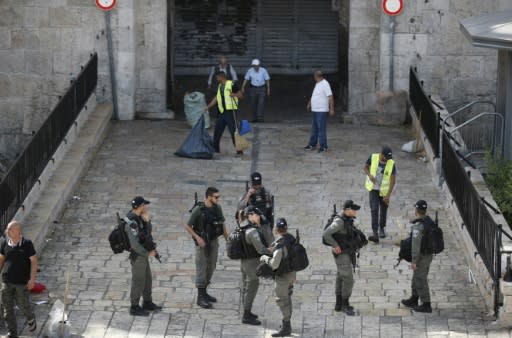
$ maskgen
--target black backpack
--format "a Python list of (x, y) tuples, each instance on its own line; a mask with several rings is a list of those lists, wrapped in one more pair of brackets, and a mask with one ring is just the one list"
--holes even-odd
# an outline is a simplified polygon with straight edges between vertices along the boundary
[(295, 271), (297, 272), (306, 269), (309, 265), (309, 259), (305, 248), (300, 242), (299, 232), (300, 231), (296, 230), (296, 238), (290, 234), (286, 234), (282, 239), (282, 243), (279, 244), (279, 246), (286, 246), (288, 253), (287, 261), (283, 261), (275, 272), (276, 275), (280, 275), (288, 272)]
[(309, 261), (305, 247), (300, 243), (299, 231), (297, 228), (296, 233), (296, 237), (293, 242), (288, 248), (289, 262), (289, 266), (291, 270), (296, 272), (301, 271), (305, 269), (309, 266)]
[(424, 233), (422, 243), (422, 253), (433, 254), (439, 254), (444, 251), (444, 237), (442, 229), (438, 225), (438, 213), (436, 212), (435, 222), (428, 218), (424, 225)]
[(242, 259), (247, 257), (247, 249), (245, 243), (245, 229), (238, 226), (230, 234), (226, 243), (227, 254), (229, 258), (235, 260)]
[(118, 224), (114, 228), (110, 234), (108, 238), (111, 248), (115, 255), (126, 251), (130, 251), (131, 248), (128, 236), (126, 232), (126, 226), (131, 222), (126, 218), (121, 218), (118, 213), (116, 213), (117, 219)]

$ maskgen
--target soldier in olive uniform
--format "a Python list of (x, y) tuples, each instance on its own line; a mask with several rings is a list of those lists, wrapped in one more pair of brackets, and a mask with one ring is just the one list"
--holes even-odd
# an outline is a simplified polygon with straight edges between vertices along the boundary
[(245, 245), (247, 258), (241, 259), (241, 267), (243, 284), (242, 289), (242, 301), (244, 309), (242, 324), (259, 325), (262, 323), (258, 320), (258, 316), (251, 312), (253, 302), (257, 293), (259, 286), (259, 279), (256, 273), (256, 269), (259, 263), (259, 256), (271, 253), (267, 246), (272, 242), (272, 238), (265, 238), (262, 229), (265, 225), (261, 225), (261, 211), (255, 207), (248, 207), (245, 213), (248, 217), (248, 223), (241, 228), (245, 230)]
[(262, 212), (266, 222), (268, 222), (272, 229), (273, 223), (273, 202), (272, 195), (269, 190), (264, 187), (262, 183), (262, 175), (258, 172), (253, 172), (251, 175), (251, 187), (242, 197), (238, 205), (238, 209), (241, 210), (249, 206), (253, 206), (258, 208)]
[(354, 308), (349, 303), (349, 299), (352, 293), (354, 283), (353, 270), (353, 256), (356, 252), (348, 252), (339, 244), (344, 241), (351, 241), (353, 237), (352, 231), (353, 227), (353, 223), (356, 216), (356, 211), (360, 209), (360, 206), (356, 204), (351, 200), (347, 200), (344, 204), (343, 209), (343, 215), (335, 218), (330, 226), (326, 228), (323, 234), (324, 242), (333, 247), (332, 251), (337, 268), (337, 275), (335, 289), (336, 298), (335, 311), (343, 311), (346, 315), (355, 316)]
[[(412, 237), (412, 254), (411, 267), (413, 274), (411, 286), (412, 290), (412, 296), (408, 299), (402, 300), (402, 304), (413, 309), (415, 312), (432, 313), (429, 287), (428, 282), (428, 275), (431, 263), (433, 259), (433, 255), (426, 250), (424, 231), (425, 225), (431, 225), (435, 223), (427, 214), (427, 201), (421, 200), (415, 204), (415, 211), (416, 219), (412, 223), (411, 235)], [(417, 304), (420, 299), (422, 304)]]
[(216, 298), (208, 294), (206, 289), (210, 282), (217, 263), (219, 242), (218, 237), (223, 236), (226, 240), (228, 236), (224, 223), (225, 221), (221, 206), (217, 203), (220, 197), (219, 190), (213, 187), (208, 187), (205, 194), (206, 197), (203, 203), (199, 203), (194, 208), (185, 228), (187, 232), (191, 235), (195, 243), (196, 285), (198, 290), (197, 305), (203, 308), (211, 308), (213, 302), (217, 302)]
[[(152, 239), (152, 226), (148, 210), (149, 201), (138, 195), (131, 201), (132, 209), (127, 215), (128, 225), (125, 229), (130, 243), (130, 259), (132, 270), (132, 282), (130, 296), (131, 301), (130, 314), (136, 316), (148, 316), (150, 311), (155, 311), (163, 309), (152, 302), (152, 275), (149, 263), (149, 256), (154, 257), (158, 255), (156, 249), (148, 250), (148, 245), (145, 245), (148, 240)], [(143, 299), (143, 307), (139, 305), (141, 295)]]
[(291, 270), (288, 263), (288, 248), (287, 243), (292, 243), (296, 240), (292, 235), (287, 232), (288, 228), (287, 221), (283, 218), (279, 218), (276, 223), (274, 231), (275, 231), (277, 238), (272, 244), (272, 256), (263, 256), (259, 259), (268, 265), (274, 270), (275, 276), (275, 286), (276, 302), (282, 313), (282, 325), (279, 331), (271, 335), (273, 337), (281, 337), (290, 336), (292, 330), (291, 326), (292, 304), (293, 285), (296, 279), (296, 272)]

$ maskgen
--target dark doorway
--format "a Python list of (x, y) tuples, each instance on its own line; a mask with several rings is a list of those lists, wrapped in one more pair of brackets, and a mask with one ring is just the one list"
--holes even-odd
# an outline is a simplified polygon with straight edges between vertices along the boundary
[[(342, 77), (340, 62), (348, 63), (348, 40), (341, 40), (341, 35), (348, 32), (348, 23), (344, 31), (340, 25), (339, 8), (332, 7), (337, 1), (324, 0), (169, 0), (170, 17), (174, 19), (169, 21), (169, 60), (173, 62), (169, 67), (170, 92), (168, 102), (179, 116), (182, 111), (182, 101), (185, 91), (195, 90), (206, 93), (209, 68), (216, 63), (219, 55), (226, 55), (242, 80), (253, 58), (259, 58), (271, 77), (271, 96), (267, 99), (265, 111), (270, 120), (288, 120), (301, 119), (306, 116), (305, 107), (314, 85), (312, 75), (315, 69), (322, 69), (331, 85), (339, 104), (348, 101), (343, 97), (348, 90), (348, 80), (347, 71)], [(344, 53), (337, 52), (340, 47), (347, 49)], [(248, 107), (242, 103), (241, 108), (246, 111)]]

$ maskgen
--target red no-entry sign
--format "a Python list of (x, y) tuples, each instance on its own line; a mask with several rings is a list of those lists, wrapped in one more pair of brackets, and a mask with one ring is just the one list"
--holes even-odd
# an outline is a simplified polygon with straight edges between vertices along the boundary
[(105, 11), (109, 11), (113, 9), (116, 5), (117, 1), (115, 0), (96, 0), (96, 6), (101, 9)]
[(382, 3), (382, 7), (384, 11), (387, 15), (394, 16), (395, 16), (401, 13), (403, 9), (403, 0), (383, 0)]

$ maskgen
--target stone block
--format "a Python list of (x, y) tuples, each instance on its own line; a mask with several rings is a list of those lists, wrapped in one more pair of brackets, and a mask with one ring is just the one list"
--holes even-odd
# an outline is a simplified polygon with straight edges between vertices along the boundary
[(380, 26), (381, 16), (381, 10), (374, 8), (354, 8), (351, 12), (351, 16), (350, 20), (351, 24), (351, 27), (359, 27), (357, 28), (366, 27), (370, 27), (375, 28)]
[(49, 8), (50, 27), (61, 27), (65, 26), (72, 27), (76, 26), (77, 24), (81, 22), (81, 8), (72, 7), (68, 7), (64, 6), (65, 7), (61, 7)]
[(50, 52), (40, 51), (25, 51), (25, 72), (32, 73), (40, 75), (47, 75), (51, 74), (52, 70), (52, 60)]
[(404, 123), (407, 106), (407, 102), (408, 96), (405, 90), (389, 92), (377, 92), (376, 108), (377, 114), (377, 124), (382, 125), (399, 125)]
[(1, 27), (0, 30), (0, 49), (9, 49), (10, 47), (11, 42), (10, 33), (10, 29), (6, 27)]
[(70, 72), (72, 68), (71, 64), (71, 60), (68, 54), (64, 52), (54, 52), (52, 56), (52, 68), (54, 73), (60, 74), (64, 74), (69, 75)]
[(48, 50), (54, 50), (59, 48), (60, 47), (61, 35), (60, 36), (61, 31), (59, 29), (53, 28), (40, 28), (39, 31), (39, 42), (41, 49)]
[(0, 72), (11, 73), (21, 72), (24, 71), (24, 56), (23, 51), (17, 50), (0, 50), (0, 60), (3, 60), (0, 63)]
[(139, 84), (140, 88), (151, 88), (159, 90), (165, 90), (165, 72), (163, 72), (159, 69), (144, 69), (140, 71), (140, 79)]
[(0, 98), (5, 97), (9, 97), (11, 94), (11, 88), (12, 88), (10, 79), (8, 75), (0, 73)]
[(48, 27), (49, 23), (49, 10), (46, 6), (44, 7), (25, 7), (23, 13), (23, 20), (24, 27), (33, 28)]
[(21, 129), (23, 124), (23, 98), (19, 97), (15, 98), (11, 98), (0, 100), (0, 110), (3, 112), (0, 115), (0, 130)]
[(5, 6), (0, 6), (0, 27), (9, 27), (13, 28), (22, 26), (24, 21), (23, 18), (23, 7)]
[(351, 28), (349, 47), (351, 49), (355, 49), (378, 50), (380, 43), (380, 32), (378, 28)]
[(39, 38), (38, 31), (34, 29), (30, 30), (24, 29), (12, 29), (11, 32), (11, 48), (16, 49), (27, 49), (32, 50), (39, 49), (40, 45), (39, 42)]

